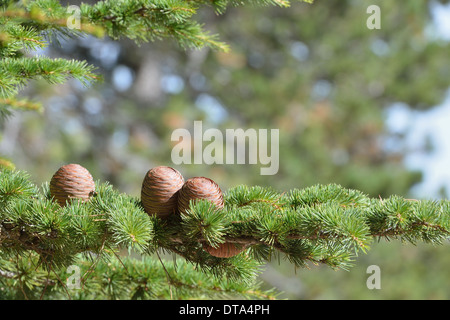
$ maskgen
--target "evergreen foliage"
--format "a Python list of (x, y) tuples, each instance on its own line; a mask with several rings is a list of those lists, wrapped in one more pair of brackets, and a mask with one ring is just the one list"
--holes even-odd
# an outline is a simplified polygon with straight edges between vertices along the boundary
[[(178, 43), (184, 47), (200, 48), (206, 46), (222, 50), (227, 50), (227, 46), (217, 41), (217, 36), (208, 34), (200, 24), (193, 20), (193, 16), (202, 2), (177, 0), (169, 1), (130, 0), (118, 1), (100, 1), (93, 5), (82, 4), (77, 16), (80, 20), (79, 27), (71, 27), (69, 21), (75, 18), (70, 8), (63, 6), (56, 0), (39, 0), (30, 2), (23, 7), (12, 1), (2, 3), (0, 15), (1, 27), (0, 32), (0, 54), (2, 61), (0, 79), (0, 97), (8, 97), (17, 94), (18, 89), (24, 86), (28, 80), (41, 77), (51, 83), (60, 83), (70, 76), (79, 80), (84, 84), (98, 79), (92, 72), (92, 67), (83, 62), (54, 59), (23, 57), (24, 52), (45, 48), (48, 44), (47, 39), (56, 36), (72, 37), (90, 34), (100, 37), (107, 35), (114, 39), (126, 38), (134, 40), (139, 43), (170, 37), (175, 39)], [(241, 1), (208, 1), (218, 13), (224, 11), (227, 6), (241, 4)], [(289, 2), (281, 1), (263, 0), (265, 1), (249, 1), (255, 4), (274, 4), (282, 6), (287, 6)]]

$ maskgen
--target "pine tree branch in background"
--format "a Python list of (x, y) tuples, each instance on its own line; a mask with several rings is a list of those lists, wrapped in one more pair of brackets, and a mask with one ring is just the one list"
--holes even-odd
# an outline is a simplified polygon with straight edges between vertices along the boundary
[(0, 96), (5, 98), (17, 94), (19, 89), (26, 85), (29, 80), (41, 78), (52, 84), (63, 83), (69, 78), (74, 78), (86, 85), (101, 78), (93, 73), (94, 67), (88, 64), (84, 61), (69, 60), (63, 59), (52, 59), (44, 57), (38, 57), (36, 58), (5, 58), (0, 61)]
[(1, 113), (5, 115), (1, 117), (3, 117), (9, 115), (10, 111), (11, 110), (32, 111), (42, 112), (43, 111), (43, 107), (41, 103), (28, 100), (29, 99), (26, 99), (4, 98), (6, 99), (0, 99), (0, 109), (4, 107), (4, 110), (0, 112)]
[[(72, 294), (63, 282), (66, 267), (74, 264), (82, 267), (84, 290), (74, 295), (80, 298), (105, 297), (110, 299), (137, 298), (202, 298), (214, 294), (269, 299), (274, 297), (273, 293), (260, 291), (254, 281), (263, 264), (277, 257), (283, 257), (296, 266), (304, 267), (310, 263), (345, 269), (350, 268), (358, 254), (367, 253), (373, 242), (382, 239), (441, 244), (449, 239), (450, 210), (448, 201), (418, 201), (395, 196), (385, 199), (373, 199), (356, 190), (345, 189), (338, 185), (319, 185), (304, 189), (296, 189), (283, 193), (267, 188), (241, 186), (227, 190), (224, 209), (218, 210), (206, 202), (192, 203), (189, 211), (165, 220), (146, 214), (139, 199), (118, 192), (108, 184), (96, 183), (97, 194), (87, 203), (74, 200), (69, 206), (61, 207), (51, 199), (48, 184), (38, 188), (24, 171), (1, 170), (0, 177), (0, 282), (8, 290), (0, 291), (0, 297), (42, 298), (47, 296), (70, 298)], [(104, 1), (91, 5), (81, 4), (80, 30), (66, 27), (70, 14), (59, 2), (51, 0), (31, 1), (24, 9), (15, 1), (1, 2), (0, 25), (0, 117), (5, 117), (14, 109), (32, 110), (41, 107), (27, 100), (19, 100), (14, 97), (30, 80), (43, 79), (52, 84), (65, 82), (69, 78), (77, 79), (86, 85), (100, 79), (86, 62), (23, 56), (37, 49), (45, 48), (51, 35), (73, 37), (89, 34), (100, 37), (107, 35), (115, 39), (130, 38), (138, 43), (171, 37), (185, 48), (210, 47), (221, 51), (228, 48), (192, 19), (202, 4), (211, 5), (217, 13), (223, 13), (227, 7), (244, 4), (267, 4), (285, 7), (290, 4), (285, 1), (269, 0), (244, 2), (236, 1)], [(224, 244), (230, 244), (243, 251), (238, 255), (224, 258), (210, 255), (210, 248), (218, 248)], [(147, 257), (161, 252), (183, 257), (172, 264)], [(119, 255), (122, 249), (144, 256), (141, 262)], [(0, 159), (0, 165), (13, 167), (11, 163)]]
[(9, 160), (0, 157), (0, 168), (4, 168), (9, 170), (13, 170), (15, 169), (15, 165)]
[[(204, 4), (212, 6), (217, 14), (223, 14), (227, 8), (231, 6), (236, 7), (245, 5), (258, 6), (266, 6), (270, 5), (277, 6), (285, 8), (290, 6), (291, 1), (279, 0), (248, 0), (244, 1), (236, 0), (190, 0), (186, 1), (199, 4), (197, 5)], [(315, 0), (301, 0), (301, 2), (309, 3), (313, 3)]]
[(188, 2), (180, 0), (176, 1), (153, 1), (141, 0), (139, 1), (123, 1), (117, 2), (101, 1), (92, 6), (86, 5), (81, 5), (81, 16), (86, 18), (89, 22), (102, 26), (107, 30), (107, 34), (115, 39), (128, 38), (140, 42), (146, 42), (169, 37), (175, 39), (178, 43), (184, 47), (200, 48), (206, 46), (216, 49), (223, 50), (227, 50), (227, 46), (217, 41), (217, 36), (213, 36), (204, 31), (202, 26), (193, 20), (193, 16), (198, 9)]
[[(193, 19), (198, 9), (204, 2), (177, 0), (164, 1), (134, 0), (112, 1), (100, 1), (93, 5), (81, 4), (79, 14), (76, 18), (80, 20), (76, 28), (70, 27), (67, 23), (73, 18), (73, 12), (55, 0), (37, 0), (23, 4), (13, 1), (5, 1), (1, 3), (0, 18), (0, 77), (0, 98), (13, 98), (30, 79), (41, 78), (53, 84), (62, 83), (72, 76), (86, 85), (102, 78), (92, 72), (95, 68), (84, 62), (39, 57), (33, 58), (23, 57), (23, 53), (46, 47), (49, 41), (58, 41), (56, 36), (71, 37), (78, 37), (88, 34), (101, 38), (107, 35), (114, 39), (127, 38), (134, 40), (138, 43), (165, 38), (173, 38), (184, 48), (195, 48), (210, 47), (217, 50), (228, 51), (227, 45), (217, 40), (217, 35), (212, 35), (205, 31), (203, 26)], [(219, 14), (229, 4), (238, 5), (238, 1), (221, 1), (212, 3)], [(273, 0), (263, 1), (250, 1), (251, 4), (271, 4), (283, 6), (287, 6), (289, 2)]]
[[(31, 101), (27, 99), (5, 98), (0, 98), (0, 121), (6, 119), (11, 115), (13, 111), (17, 110), (24, 111), (33, 111), (42, 112), (43, 109), (41, 104), (36, 102)], [(4, 169), (14, 170), (15, 166), (13, 162), (7, 159), (0, 157), (0, 168), (6, 168)]]

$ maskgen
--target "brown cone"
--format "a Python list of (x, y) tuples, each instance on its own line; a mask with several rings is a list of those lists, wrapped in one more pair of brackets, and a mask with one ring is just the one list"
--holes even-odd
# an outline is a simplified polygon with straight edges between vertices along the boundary
[(145, 210), (150, 215), (156, 215), (162, 218), (164, 218), (177, 211), (178, 192), (184, 183), (184, 179), (180, 172), (173, 168), (165, 166), (158, 166), (148, 171), (142, 183), (141, 196), (141, 200)]
[(69, 165), (62, 166), (53, 176), (50, 182), (50, 193), (61, 206), (65, 206), (67, 201), (70, 199), (81, 199), (84, 201), (88, 201), (95, 191), (95, 184), (92, 176), (87, 169), (77, 164), (67, 164)]
[(237, 255), (243, 251), (244, 249), (245, 251), (245, 246), (237, 246), (233, 243), (228, 243), (226, 242), (221, 244), (216, 248), (215, 248), (209, 245), (204, 245), (204, 250), (206, 251), (213, 256), (221, 258), (229, 258)]
[(208, 178), (202, 177), (194, 177), (186, 181), (182, 187), (179, 192), (178, 201), (178, 210), (182, 213), (186, 213), (189, 208), (189, 204), (191, 200), (200, 199), (208, 200), (212, 202), (219, 209), (223, 208), (224, 206), (223, 194), (219, 186), (212, 180)]

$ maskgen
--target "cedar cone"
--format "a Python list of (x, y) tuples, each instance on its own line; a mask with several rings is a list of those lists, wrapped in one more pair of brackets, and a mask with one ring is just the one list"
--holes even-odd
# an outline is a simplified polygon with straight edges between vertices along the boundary
[(202, 177), (195, 177), (187, 180), (182, 187), (179, 192), (178, 201), (178, 210), (182, 213), (186, 213), (189, 208), (190, 200), (199, 199), (203, 199), (208, 200), (214, 204), (218, 209), (222, 209), (224, 206), (223, 194), (219, 186), (212, 180), (208, 178)]
[(50, 193), (61, 206), (65, 206), (67, 201), (74, 198), (83, 200), (84, 201), (88, 201), (95, 191), (95, 184), (92, 176), (87, 169), (77, 164), (69, 164), (61, 167), (53, 176), (50, 182)]
[(233, 243), (226, 242), (221, 244), (216, 248), (215, 248), (209, 245), (206, 245), (202, 248), (206, 251), (213, 256), (221, 258), (229, 258), (237, 255), (243, 251), (245, 250), (245, 246), (237, 246)]
[(148, 171), (142, 183), (141, 196), (141, 200), (145, 210), (150, 215), (156, 215), (162, 218), (164, 218), (177, 211), (178, 192), (184, 183), (184, 179), (180, 172), (173, 168), (165, 166), (159, 166)]

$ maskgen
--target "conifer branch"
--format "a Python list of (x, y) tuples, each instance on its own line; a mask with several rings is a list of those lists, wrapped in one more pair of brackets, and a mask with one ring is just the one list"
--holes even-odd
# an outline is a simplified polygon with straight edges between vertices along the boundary
[[(212, 4), (219, 14), (229, 5), (246, 4), (239, 1), (187, 1), (181, 0), (159, 1), (142, 0), (100, 1), (92, 5), (81, 4), (78, 19), (80, 20), (76, 28), (68, 27), (68, 20), (73, 18), (67, 7), (54, 0), (37, 0), (22, 4), (8, 1), (4, 2), (0, 11), (0, 67), (0, 99), (12, 99), (31, 79), (42, 78), (52, 84), (65, 82), (68, 78), (79, 79), (85, 86), (102, 78), (92, 72), (96, 69), (83, 61), (72, 61), (61, 59), (50, 59), (42, 57), (24, 58), (23, 51), (30, 51), (47, 46), (52, 34), (57, 34), (69, 37), (78, 37), (88, 33), (100, 38), (107, 35), (114, 39), (127, 38), (140, 42), (152, 41), (156, 39), (173, 38), (182, 46), (188, 48), (201, 48), (206, 46), (218, 50), (227, 51), (229, 46), (217, 40), (217, 36), (205, 31), (203, 26), (194, 20), (194, 16), (202, 4)], [(290, 2), (275, 0), (251, 0), (248, 4), (287, 6)], [(22, 106), (33, 107), (30, 103), (22, 104)], [(19, 105), (16, 101), (15, 106)]]
[[(195, 3), (199, 5), (202, 4), (206, 4), (212, 6), (215, 10), (217, 14), (223, 14), (228, 7), (234, 7), (246, 5), (257, 6), (266, 6), (270, 5), (277, 6), (284, 8), (289, 7), (292, 1), (286, 0), (244, 0), (246, 1), (238, 0), (187, 0), (187, 2)], [(315, 0), (299, 0), (302, 2), (309, 3), (313, 3)]]
[(52, 84), (63, 83), (69, 78), (75, 78), (85, 85), (101, 79), (99, 76), (93, 73), (94, 67), (88, 64), (84, 61), (68, 60), (58, 58), (54, 59), (43, 57), (37, 57), (35, 58), (5, 58), (0, 61), (0, 97), (7, 98), (18, 93), (19, 89), (26, 85), (29, 80), (41, 78)]
[[(73, 260), (74, 255), (86, 252), (105, 253), (104, 248), (128, 248), (146, 255), (160, 249), (176, 253), (200, 268), (219, 274), (226, 272), (230, 277), (244, 278), (261, 263), (271, 259), (276, 252), (283, 254), (296, 265), (303, 266), (309, 261), (315, 263), (324, 263), (334, 268), (348, 268), (356, 255), (361, 252), (366, 253), (373, 241), (380, 238), (395, 239), (416, 243), (420, 241), (439, 244), (449, 239), (450, 229), (450, 206), (448, 201), (412, 201), (395, 196), (388, 199), (371, 199), (358, 191), (346, 189), (338, 185), (315, 186), (282, 194), (268, 188), (239, 186), (226, 191), (225, 209), (217, 210), (207, 201), (192, 202), (189, 212), (163, 219), (147, 215), (138, 199), (117, 192), (108, 184), (97, 184), (97, 194), (87, 203), (75, 201), (70, 205), (62, 207), (52, 200), (45, 186), (40, 189), (34, 186), (24, 172), (3, 170), (0, 175), (0, 246), (7, 252), (36, 252), (53, 266), (65, 265)], [(215, 258), (202, 249), (207, 245), (215, 247), (224, 242), (236, 244), (246, 250), (241, 255), (231, 258)], [(242, 267), (242, 263), (249, 265), (246, 271)]]
[(33, 111), (41, 112), (43, 111), (43, 107), (41, 103), (31, 101), (27, 99), (6, 98), (2, 99), (0, 97), (0, 108), (5, 108), (4, 111), (0, 111), (0, 114), (3, 114), (4, 116), (9, 115), (11, 108), (12, 110)]
[(72, 28), (68, 28), (68, 20), (71, 16), (66, 7), (64, 7), (57, 1), (49, 0), (51, 1), (44, 0), (40, 1), (34, 1), (30, 2), (29, 6), (25, 8), (12, 6), (3, 11), (0, 11), (0, 19), (7, 21), (12, 21), (16, 24), (19, 23), (34, 31), (45, 31), (46, 35), (51, 35), (53, 32), (68, 36), (80, 36), (80, 32), (93, 35), (102, 38), (105, 34), (103, 28), (90, 23), (87, 21), (79, 25), (79, 29)]
[(107, 31), (108, 35), (116, 39), (124, 37), (138, 41), (148, 41), (168, 37), (173, 38), (184, 47), (200, 48), (206, 46), (216, 49), (223, 50), (227, 50), (227, 46), (217, 41), (215, 36), (210, 35), (204, 31), (202, 26), (193, 20), (193, 15), (197, 12), (197, 7), (189, 4), (188, 2), (180, 0), (166, 1), (156, 1), (140, 0), (138, 1), (125, 1), (115, 2), (103, 1), (99, 2), (93, 6), (85, 5), (81, 6), (81, 12), (82, 16), (92, 23), (104, 26)]

